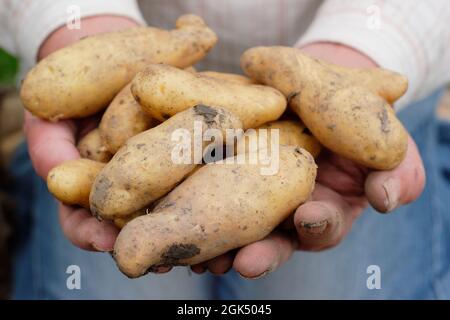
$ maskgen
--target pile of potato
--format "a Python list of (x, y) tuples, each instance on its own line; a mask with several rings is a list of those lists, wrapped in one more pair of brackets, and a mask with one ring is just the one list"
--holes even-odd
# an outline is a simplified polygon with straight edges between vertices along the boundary
[[(65, 162), (50, 171), (47, 180), (49, 191), (64, 204), (87, 207), (98, 219), (111, 219), (122, 229), (115, 243), (114, 257), (121, 271), (129, 277), (138, 277), (161, 266), (190, 265), (205, 261), (231, 250), (264, 238), (300, 205), (309, 199), (314, 188), (317, 167), (314, 160), (323, 146), (362, 165), (376, 169), (391, 169), (398, 165), (405, 156), (407, 145), (406, 131), (393, 112), (390, 105), (407, 90), (407, 80), (401, 75), (382, 69), (361, 70), (343, 68), (306, 56), (296, 49), (285, 47), (260, 47), (248, 49), (241, 58), (241, 66), (247, 76), (210, 71), (198, 72), (190, 67), (203, 58), (216, 43), (217, 37), (198, 16), (184, 15), (177, 20), (176, 29), (169, 31), (148, 27), (142, 27), (85, 38), (48, 56), (29, 72), (22, 85), (21, 97), (25, 107), (36, 116), (52, 121), (86, 117), (103, 112), (99, 126), (81, 139), (77, 145), (82, 158)], [(225, 134), (228, 129), (247, 130), (246, 136), (257, 135), (260, 139), (258, 128), (279, 129), (279, 170), (274, 175), (261, 175), (261, 165), (237, 161), (204, 164), (193, 161), (181, 164), (173, 162), (171, 156), (177, 142), (171, 140), (172, 132), (181, 128), (194, 135), (194, 122), (201, 124), (203, 130), (212, 129)], [(227, 148), (235, 139), (204, 141), (200, 147), (205, 151), (211, 148)], [(250, 156), (253, 151), (234, 150), (234, 158)], [(287, 105), (294, 113), (286, 111)]]

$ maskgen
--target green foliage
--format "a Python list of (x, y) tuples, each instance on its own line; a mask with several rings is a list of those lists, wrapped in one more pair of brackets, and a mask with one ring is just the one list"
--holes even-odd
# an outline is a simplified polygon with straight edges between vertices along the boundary
[(5, 49), (0, 48), (0, 85), (14, 85), (15, 83), (17, 73), (19, 68), (19, 64), (17, 59), (13, 56), (4, 50)]

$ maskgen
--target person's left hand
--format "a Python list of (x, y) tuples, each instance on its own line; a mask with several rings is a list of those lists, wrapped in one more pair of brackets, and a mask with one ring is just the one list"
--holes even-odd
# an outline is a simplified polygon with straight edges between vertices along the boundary
[[(288, 260), (295, 250), (317, 251), (326, 249), (337, 245), (349, 232), (353, 223), (370, 204), (377, 210), (384, 213), (392, 211), (399, 206), (413, 201), (419, 197), (425, 185), (425, 173), (421, 158), (413, 139), (409, 137), (407, 154), (402, 163), (393, 170), (385, 171), (376, 171), (370, 170), (327, 150), (323, 150), (317, 161), (318, 171), (315, 188), (311, 200), (300, 206), (289, 220), (264, 239), (215, 258), (209, 261), (192, 267), (193, 272), (201, 273), (207, 270), (215, 274), (221, 274), (226, 272), (232, 267), (245, 278), (258, 278), (277, 269), (282, 263)], [(350, 67), (376, 67), (375, 63), (366, 56), (351, 48), (335, 44), (325, 43), (316, 43), (301, 49), (309, 54), (332, 62)]]

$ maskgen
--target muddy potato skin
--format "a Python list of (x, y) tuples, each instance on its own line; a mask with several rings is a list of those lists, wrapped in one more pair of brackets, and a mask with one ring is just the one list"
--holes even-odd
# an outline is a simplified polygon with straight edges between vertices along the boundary
[(321, 144), (334, 152), (369, 168), (387, 170), (394, 168), (404, 159), (407, 148), (407, 132), (396, 116), (390, 105), (404, 94), (407, 89), (407, 81), (405, 77), (391, 71), (379, 69), (371, 69), (363, 70), (346, 68), (330, 64), (303, 54), (297, 49), (285, 47), (256, 47), (246, 51), (241, 58), (241, 66), (246, 74), (260, 82), (277, 88), (288, 98), (290, 106), (297, 114)]
[[(193, 136), (195, 120), (203, 127), (203, 132), (207, 129), (219, 129), (225, 138), (225, 128), (238, 129), (243, 127), (238, 118), (222, 108), (199, 105), (184, 111), (155, 127), (141, 133), (131, 138), (118, 151), (96, 178), (90, 196), (91, 212), (99, 218), (110, 219), (122, 218), (150, 204), (155, 200), (166, 194), (198, 165), (193, 160), (186, 164), (182, 163), (173, 163), (172, 158), (172, 152), (180, 142), (172, 140), (172, 133), (177, 129), (184, 129)], [(194, 141), (190, 141), (192, 153), (194, 149)], [(203, 147), (208, 146), (210, 142), (204, 142)]]
[(130, 85), (126, 85), (116, 96), (110, 104), (103, 115), (99, 126), (99, 130), (102, 141), (103, 144), (108, 151), (113, 154), (130, 138), (158, 124), (159, 122), (151, 117), (145, 112), (142, 109), (131, 94)]
[(316, 173), (316, 166), (311, 155), (303, 149), (290, 146), (280, 146), (280, 169), (276, 175), (261, 175), (258, 164), (209, 164), (204, 166), (178, 186), (161, 201), (151, 213), (137, 218), (128, 223), (121, 231), (115, 243), (114, 256), (120, 270), (129, 277), (138, 277), (161, 266), (192, 265), (205, 261), (231, 250), (262, 239), (284, 220), (301, 204), (309, 198), (313, 189)]
[(257, 84), (257, 82), (250, 78), (243, 75), (231, 73), (227, 73), (214, 71), (200, 71), (202, 72), (197, 72), (197, 74), (213, 78), (220, 80), (230, 81), (235, 83), (247, 85)]
[(257, 128), (255, 132), (258, 134), (258, 129), (268, 129), (267, 135), (268, 141), (267, 145), (270, 146), (270, 129), (279, 129), (279, 144), (282, 145), (298, 146), (308, 151), (315, 158), (318, 156), (321, 150), (321, 145), (314, 136), (305, 132), (306, 126), (305, 128), (304, 124), (297, 120), (278, 120), (263, 125)]
[(84, 158), (100, 162), (108, 162), (112, 158), (112, 154), (107, 150), (103, 144), (98, 127), (88, 133), (81, 139), (77, 145), (77, 149), (78, 149), (82, 158)]
[(92, 185), (96, 176), (103, 168), (106, 164), (88, 159), (76, 159), (67, 161), (57, 166), (50, 171), (47, 177), (47, 185), (50, 192), (53, 195), (62, 202), (68, 205), (79, 205), (89, 209), (89, 196)]
[(235, 81), (226, 81), (208, 76), (192, 73), (166, 65), (155, 64), (148, 66), (136, 75), (132, 82), (131, 90), (135, 98), (150, 115), (161, 121), (177, 113), (197, 104), (214, 105), (220, 106), (236, 114), (241, 120), (245, 128), (256, 127), (264, 123), (278, 119), (286, 108), (286, 98), (277, 90), (268, 86), (242, 84)]
[(39, 117), (50, 120), (86, 117), (95, 113), (106, 107), (116, 94), (128, 83), (138, 71), (148, 64), (153, 63), (166, 63), (182, 68), (187, 67), (202, 59), (215, 44), (217, 39), (213, 31), (209, 29), (201, 18), (193, 15), (184, 15), (177, 20), (176, 29), (168, 31), (150, 27), (138, 27), (116, 32), (106, 33), (88, 37), (55, 52), (41, 61), (28, 73), (21, 87), (21, 98), (24, 105), (30, 112)]

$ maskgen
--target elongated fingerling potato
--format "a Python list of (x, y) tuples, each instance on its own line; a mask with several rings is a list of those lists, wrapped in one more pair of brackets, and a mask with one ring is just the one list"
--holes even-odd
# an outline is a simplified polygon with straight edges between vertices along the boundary
[(259, 127), (254, 131), (257, 135), (258, 139), (262, 137), (260, 134), (260, 129), (266, 129), (265, 136), (267, 139), (267, 146), (271, 147), (273, 130), (277, 130), (280, 145), (298, 146), (308, 151), (315, 159), (319, 154), (322, 147), (315, 137), (311, 135), (309, 131), (302, 122), (291, 120), (279, 120), (267, 123)]
[(137, 27), (120, 31), (100, 34), (84, 38), (73, 44), (58, 50), (39, 62), (27, 75), (23, 82), (21, 89), (21, 98), (25, 108), (38, 117), (54, 121), (61, 119), (86, 117), (102, 110), (125, 85), (130, 82), (136, 73), (145, 66), (151, 63), (166, 63), (182, 68), (187, 67), (202, 59), (211, 48), (216, 44), (217, 38), (213, 31), (209, 29), (201, 18), (193, 15), (184, 15), (177, 20), (176, 29), (168, 31), (150, 27)]
[(246, 74), (260, 82), (277, 88), (288, 98), (290, 107), (294, 110), (320, 143), (337, 154), (369, 168), (384, 170), (395, 168), (404, 159), (407, 149), (408, 134), (389, 104), (403, 95), (408, 87), (406, 78), (394, 72), (378, 69), (363, 70), (340, 67), (303, 54), (297, 49), (285, 47), (258, 47), (247, 50), (241, 58), (241, 65)]
[[(201, 163), (202, 157), (202, 149), (212, 144), (219, 144), (223, 141), (201, 141), (199, 146), (194, 138), (200, 129), (203, 133), (208, 129), (214, 129), (226, 137), (226, 129), (238, 129), (243, 126), (238, 118), (223, 108), (198, 105), (176, 115), (159, 125), (141, 133), (128, 140), (118, 151), (97, 177), (92, 188), (90, 198), (91, 212), (99, 218), (110, 219), (122, 218), (150, 204), (167, 193)], [(201, 150), (199, 159), (195, 159), (197, 149)]]
[(47, 186), (51, 194), (55, 196), (59, 200), (65, 204), (70, 205), (79, 205), (89, 209), (89, 196), (91, 188), (95, 178), (97, 175), (106, 164), (88, 159), (77, 159), (67, 161), (57, 166), (50, 171), (47, 177)]
[(102, 143), (109, 152), (113, 154), (130, 138), (160, 123), (155, 119), (151, 117), (145, 112), (142, 109), (131, 94), (130, 85), (126, 85), (117, 95), (110, 104), (103, 115), (99, 127), (99, 132), (101, 137)]
[(96, 128), (83, 137), (78, 143), (77, 148), (79, 150), (81, 157), (101, 162), (107, 162), (111, 159), (112, 155), (105, 147), (102, 140), (100, 136), (99, 130), (100, 129)]
[(227, 73), (214, 71), (200, 71), (202, 72), (197, 72), (197, 74), (208, 77), (214, 78), (219, 80), (230, 81), (238, 84), (251, 85), (257, 84), (257, 82), (250, 78), (243, 75), (231, 73)]
[(191, 265), (203, 262), (231, 250), (262, 239), (284, 220), (301, 204), (309, 198), (313, 190), (316, 173), (316, 166), (311, 155), (302, 148), (281, 145), (279, 157), (279, 170), (275, 175), (261, 175), (261, 165), (245, 163), (221, 164), (208, 164), (192, 175), (165, 197), (150, 214), (136, 218), (127, 224), (120, 233), (114, 246), (114, 257), (121, 271), (129, 277), (138, 277), (161, 266)]
[(158, 120), (163, 121), (173, 115), (197, 104), (214, 105), (220, 106), (237, 115), (242, 121), (244, 128), (256, 127), (264, 123), (278, 119), (286, 108), (286, 100), (280, 92), (273, 88), (267, 86), (242, 84), (231, 81), (226, 81), (208, 76), (192, 73), (166, 65), (155, 64), (148, 66), (136, 75), (132, 82), (131, 90), (135, 98), (150, 115)]

